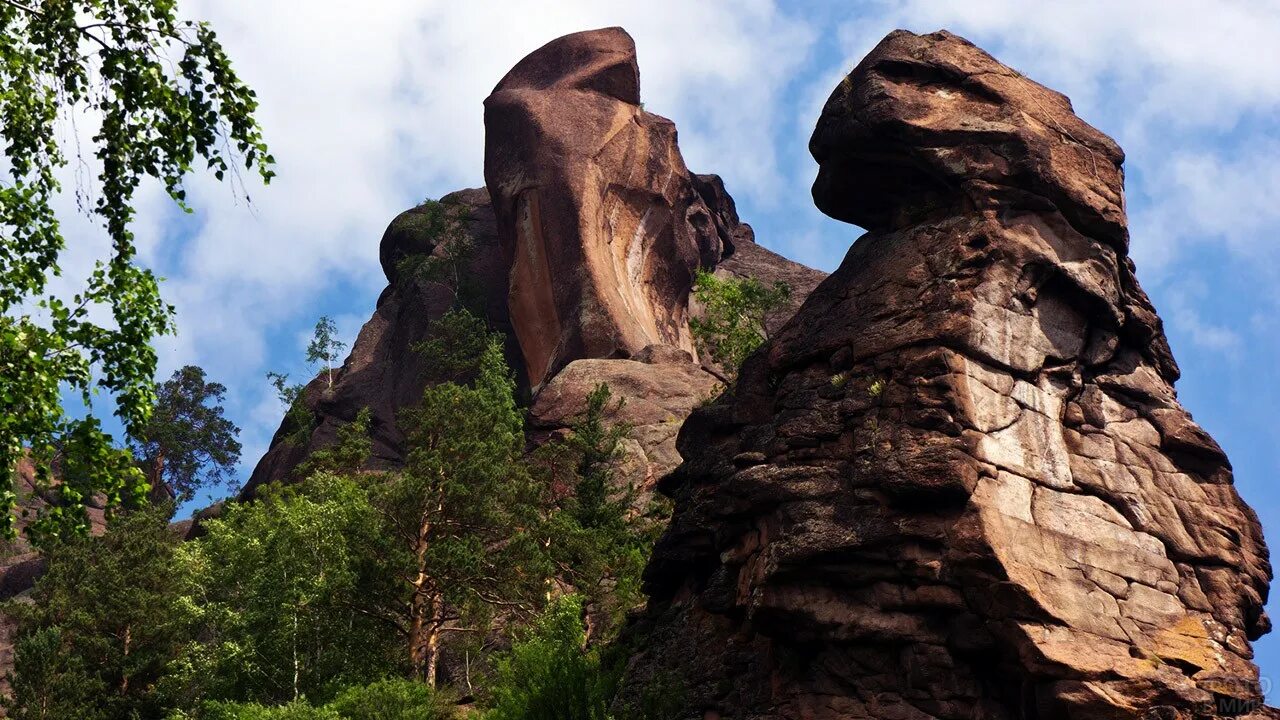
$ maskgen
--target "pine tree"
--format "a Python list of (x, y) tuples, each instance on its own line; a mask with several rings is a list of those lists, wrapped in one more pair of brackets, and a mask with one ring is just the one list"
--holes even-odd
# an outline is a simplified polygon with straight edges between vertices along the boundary
[(131, 438), (131, 449), (149, 479), (152, 499), (173, 500), (180, 503), (190, 500), (200, 489), (227, 483), (239, 460), (241, 447), (237, 439), (240, 430), (224, 416), (225, 386), (207, 381), (204, 369), (189, 365), (174, 372), (170, 379), (159, 386), (155, 406), (148, 422), (136, 437)]
[(413, 674), (435, 685), (442, 635), (464, 629), (465, 621), (483, 621), (495, 607), (514, 613), (533, 608), (550, 572), (542, 549), (530, 531), (539, 522), (539, 497), (523, 459), (523, 417), (514, 400), (514, 382), (503, 358), (500, 339), (490, 336), (479, 358), (472, 383), (445, 382), (425, 389), (421, 404), (404, 412), (400, 423), (406, 432), (408, 449), (405, 467), (373, 487), (373, 503), (384, 520), (385, 533), (398, 549), (397, 576), (405, 581), (406, 592), (381, 611), (403, 629)]
[(183, 655), (190, 616), (181, 600), (185, 585), (184, 572), (175, 560), (179, 539), (168, 529), (165, 513), (150, 509), (114, 517), (103, 537), (68, 537), (48, 546), (48, 570), (36, 584), (29, 603), (12, 603), (7, 611), (17, 619), (19, 630), (12, 684), (14, 696), (4, 704), (10, 717), (67, 720), (163, 717), (171, 706), (162, 686), (169, 667)]

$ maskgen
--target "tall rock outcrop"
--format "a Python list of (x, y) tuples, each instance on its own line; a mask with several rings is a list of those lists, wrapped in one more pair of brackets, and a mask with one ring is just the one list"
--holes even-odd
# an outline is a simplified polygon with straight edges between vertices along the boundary
[(713, 267), (731, 245), (732, 230), (707, 205), (679, 152), (674, 123), (641, 108), (635, 43), (620, 27), (569, 35), (550, 42), (521, 61), (502, 80), (485, 102), (486, 143), (485, 179), (494, 201), (500, 237), (511, 260), (510, 309), (531, 386), (540, 385), (577, 358), (629, 358), (653, 343), (669, 345), (694, 353), (688, 322), (688, 296), (698, 267)]
[[(419, 400), (426, 385), (426, 371), (421, 356), (412, 348), (429, 337), (431, 325), (454, 305), (454, 289), (444, 283), (412, 275), (402, 276), (397, 267), (400, 261), (412, 255), (440, 255), (444, 250), (422, 220), (423, 208), (411, 208), (390, 222), (379, 245), (379, 258), (389, 285), (381, 294), (372, 317), (363, 326), (331, 388), (322, 373), (308, 384), (302, 398), (314, 420), (314, 428), (301, 432), (286, 418), (265, 455), (260, 459), (242, 494), (250, 497), (261, 484), (293, 480), (292, 471), (309, 453), (335, 443), (338, 429), (353, 420), (363, 407), (371, 411), (372, 469), (396, 468), (402, 463), (404, 438), (395, 421), (398, 410)], [(506, 267), (498, 242), (495, 220), (486, 190), (469, 188), (446, 195), (440, 201), (462, 220), (465, 234), (473, 248), (467, 273), (490, 325), (508, 337), (508, 361), (519, 362), (506, 307)]]
[(1178, 403), (1173, 387), (1178, 373), (1159, 321), (1128, 260), (1121, 149), (1074, 115), (1067, 98), (1024, 77), (961, 38), (945, 32), (921, 36), (901, 31), (890, 34), (844, 79), (826, 104), (809, 147), (821, 167), (813, 192), (819, 209), (869, 230), (768, 345), (748, 361), (732, 394), (692, 414), (678, 437), (684, 463), (659, 486), (676, 500), (675, 516), (646, 573), (650, 612), (636, 630), (642, 646), (628, 673), (630, 692), (678, 683), (688, 718), (1049, 719), (1267, 717), (1249, 644), (1271, 628), (1263, 607), (1272, 573), (1257, 517), (1236, 493), (1226, 455)]

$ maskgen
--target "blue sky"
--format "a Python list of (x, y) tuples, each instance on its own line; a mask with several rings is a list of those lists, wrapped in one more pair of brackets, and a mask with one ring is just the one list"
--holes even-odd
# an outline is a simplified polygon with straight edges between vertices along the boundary
[[(482, 184), (482, 100), (506, 69), (526, 53), (562, 33), (609, 25), (624, 25), (638, 40), (645, 108), (676, 120), (686, 161), (694, 171), (720, 173), (763, 245), (825, 270), (833, 269), (861, 230), (827, 219), (812, 207), (808, 189), (815, 170), (805, 143), (829, 90), (884, 34), (898, 26), (922, 32), (946, 28), (965, 36), (1031, 77), (1071, 96), (1080, 116), (1117, 139), (1127, 152), (1128, 206), (1139, 277), (1161, 313), (1184, 376), (1178, 387), (1184, 404), (1223, 445), (1235, 464), (1238, 487), (1269, 528), (1280, 528), (1280, 424), (1275, 423), (1280, 322), (1280, 157), (1280, 6), (1265, 0), (1027, 2), (1023, 0), (808, 2), (654, 0), (470, 3), (423, 0), (381, 0), (352, 13), (347, 2), (320, 0), (300, 5), (282, 0), (185, 0), (184, 13), (213, 21), (242, 74), (262, 97), (261, 118), (278, 163), (279, 179), (268, 188), (250, 186), (251, 206), (208, 178), (193, 179), (189, 194), (197, 214), (183, 217), (152, 187), (142, 196), (138, 235), (146, 258), (166, 277), (166, 297), (178, 307), (180, 335), (161, 344), (163, 371), (196, 362), (229, 388), (229, 414), (243, 429), (245, 478), (277, 425), (282, 412), (263, 376), (268, 369), (308, 374), (302, 359), (307, 336), (319, 315), (333, 315), (350, 343), (383, 285), (376, 246), (389, 219), (422, 199)], [(1280, 636), (1256, 644), (1264, 675), (1280, 673)], [(93, 258), (93, 243), (82, 243), (68, 260), (70, 279)]]

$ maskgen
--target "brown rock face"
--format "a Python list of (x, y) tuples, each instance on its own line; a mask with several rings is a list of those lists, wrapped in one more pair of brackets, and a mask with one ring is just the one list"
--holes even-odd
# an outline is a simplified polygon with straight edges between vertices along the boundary
[(954, 34), (889, 34), (831, 95), (810, 146), (821, 167), (813, 192), (820, 209), (870, 229), (765, 349), (749, 360), (732, 395), (692, 415), (678, 437), (684, 464), (659, 485), (676, 500), (676, 514), (646, 573), (651, 606), (628, 680), (632, 691), (674, 681), (683, 686), (690, 718), (1195, 718), (1265, 715), (1249, 642), (1271, 628), (1263, 609), (1272, 572), (1257, 518), (1236, 494), (1225, 454), (1178, 404), (1172, 385), (1178, 374), (1157, 317), (1127, 258), (1120, 149), (1073, 114), (1067, 99), (1023, 77)]
[(714, 396), (721, 389), (718, 379), (698, 365), (687, 352), (666, 344), (646, 347), (633, 358), (624, 360), (584, 359), (574, 361), (543, 386), (530, 410), (528, 432), (533, 445), (540, 445), (556, 434), (570, 428), (586, 408), (587, 395), (599, 384), (607, 384), (613, 396), (625, 400), (620, 408), (610, 408), (608, 422), (630, 426), (630, 431), (620, 444), (617, 468), (622, 480), (646, 491), (651, 491), (657, 480), (677, 467), (681, 461), (676, 445), (677, 432), (694, 407)]
[(714, 266), (732, 245), (733, 231), (704, 201), (697, 178), (688, 171), (678, 150), (674, 123), (641, 109), (635, 43), (618, 27), (569, 35), (550, 42), (514, 66), (485, 102), (486, 144), (485, 179), (495, 204), (499, 235), (511, 261), (510, 315), (531, 386), (539, 386), (577, 358), (629, 358), (648, 345), (667, 344), (695, 353), (688, 328), (688, 296), (696, 268)]

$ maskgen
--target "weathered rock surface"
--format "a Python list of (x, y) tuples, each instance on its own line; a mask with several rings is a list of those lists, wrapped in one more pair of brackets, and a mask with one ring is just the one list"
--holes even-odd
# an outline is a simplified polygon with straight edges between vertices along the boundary
[(573, 361), (543, 386), (529, 412), (528, 434), (533, 445), (541, 445), (552, 437), (571, 428), (586, 407), (588, 394), (599, 384), (607, 384), (613, 396), (624, 402), (610, 405), (605, 419), (612, 424), (626, 424), (631, 430), (620, 444), (617, 468), (623, 480), (645, 491), (651, 490), (658, 479), (677, 467), (682, 460), (676, 448), (676, 437), (679, 429), (694, 407), (712, 398), (721, 388), (719, 380), (696, 363), (688, 353), (672, 346), (656, 345), (642, 349), (634, 358), (623, 360), (585, 359)]
[(1272, 572), (1258, 519), (1236, 493), (1226, 455), (1180, 406), (1172, 387), (1178, 373), (1157, 317), (1128, 260), (1120, 149), (1073, 114), (1068, 99), (1025, 78), (959, 37), (944, 32), (922, 36), (893, 32), (840, 84), (825, 107), (810, 147), (821, 168), (813, 193), (820, 209), (869, 230), (767, 346), (749, 360), (733, 393), (692, 415), (678, 436), (684, 463), (659, 484), (676, 502), (675, 516), (645, 575), (651, 603), (627, 682), (632, 692), (674, 681), (682, 686), (688, 718), (1155, 718), (1266, 717), (1249, 642), (1271, 629), (1263, 608)]
[(510, 304), (512, 321), (532, 387), (540, 385), (577, 358), (629, 358), (650, 344), (668, 344), (696, 354), (688, 326), (688, 296), (697, 268), (714, 266), (732, 245), (735, 231), (707, 203), (699, 190), (704, 184), (688, 171), (678, 150), (674, 123), (641, 108), (635, 44), (623, 29), (611, 28), (563, 36), (528, 55), (505, 76), (485, 102), (486, 143), (485, 175), (497, 215), (499, 235), (511, 261)]

